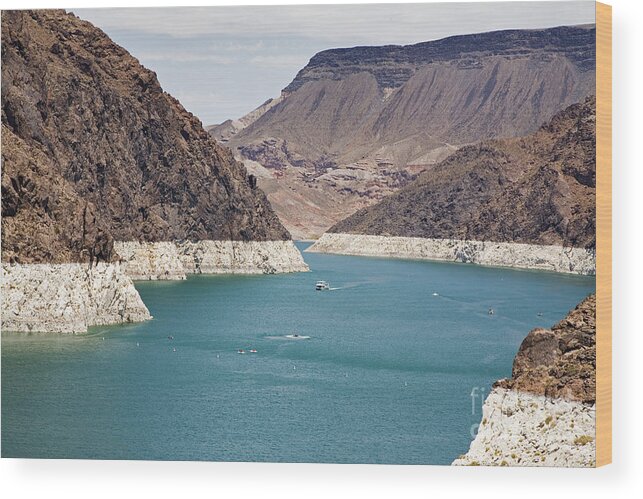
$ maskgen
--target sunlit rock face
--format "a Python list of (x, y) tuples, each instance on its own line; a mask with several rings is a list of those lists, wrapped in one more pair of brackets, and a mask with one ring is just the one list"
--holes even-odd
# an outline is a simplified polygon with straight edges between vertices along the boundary
[(142, 301), (131, 280), (124, 272), (119, 263), (100, 263), (92, 265), (76, 263), (60, 264), (3, 264), (1, 285), (2, 297), (2, 331), (31, 332), (85, 333), (89, 327), (94, 326), (143, 321), (151, 318), (149, 311)]

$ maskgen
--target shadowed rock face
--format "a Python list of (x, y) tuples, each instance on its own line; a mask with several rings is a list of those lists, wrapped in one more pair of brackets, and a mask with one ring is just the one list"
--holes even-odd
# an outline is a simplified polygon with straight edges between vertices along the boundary
[(594, 404), (596, 395), (596, 296), (591, 295), (584, 300), (560, 322), (550, 329), (535, 329), (524, 339), (514, 360), (511, 378), (497, 382), (496, 386), (509, 389), (528, 392), (553, 398), (564, 398)]
[(231, 128), (230, 123), (212, 129), (212, 133), (229, 144), (250, 169), (255, 168), (259, 177), (259, 186), (265, 189), (279, 216), (290, 230), (307, 237), (317, 236), (333, 224), (359, 209), (372, 204), (403, 187), (420, 172), (437, 164), (459, 147), (490, 138), (519, 136), (534, 132), (556, 113), (594, 93), (595, 28), (589, 27), (565, 27), (542, 30), (515, 30), (459, 36), (407, 46), (360, 47), (328, 50), (316, 54), (283, 92), (277, 102), (238, 126)]
[(154, 73), (141, 66), (127, 51), (112, 42), (102, 31), (64, 11), (5, 11), (2, 15), (2, 234), (3, 260), (25, 263), (83, 261), (88, 259), (111, 260), (113, 240), (284, 240), (290, 238), (264, 196), (242, 166), (202, 128), (200, 121), (162, 90)]
[(505, 242), (595, 248), (595, 97), (588, 97), (583, 103), (573, 105), (558, 114), (537, 132), (521, 138), (485, 141), (476, 145), (463, 147), (440, 164), (424, 172), (417, 180), (377, 204), (359, 211), (332, 227), (329, 232), (339, 233)]

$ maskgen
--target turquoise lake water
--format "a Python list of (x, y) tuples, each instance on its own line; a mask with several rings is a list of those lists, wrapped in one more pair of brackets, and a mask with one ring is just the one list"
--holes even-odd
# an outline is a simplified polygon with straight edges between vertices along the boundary
[[(91, 329), (89, 334), (76, 336), (2, 334), (2, 457), (15, 457), (423, 464), (447, 464), (469, 448), (472, 427), (480, 421), (481, 397), (471, 398), (471, 392), (487, 394), (493, 381), (510, 375), (512, 361), (520, 343), (531, 328), (552, 326), (595, 287), (595, 278), (454, 264), (303, 253), (312, 272), (269, 276), (192, 276), (187, 281), (136, 283), (155, 320), (140, 324)], [(318, 279), (327, 279), (335, 290), (316, 293), (313, 286)], [(292, 332), (311, 337), (297, 340), (283, 338)], [(257, 349), (257, 353), (237, 354), (239, 349)]]

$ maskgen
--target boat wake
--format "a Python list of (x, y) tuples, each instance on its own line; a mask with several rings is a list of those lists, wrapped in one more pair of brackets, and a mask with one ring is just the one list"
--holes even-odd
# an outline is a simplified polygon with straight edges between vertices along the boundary
[(304, 340), (311, 339), (311, 337), (306, 335), (290, 334), (286, 335), (276, 336), (266, 336), (267, 339), (280, 340)]

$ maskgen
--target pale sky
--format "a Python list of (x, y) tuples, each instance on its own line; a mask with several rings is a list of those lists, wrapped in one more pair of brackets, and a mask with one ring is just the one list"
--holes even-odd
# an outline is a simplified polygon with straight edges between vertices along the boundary
[(534, 28), (595, 23), (595, 3), (591, 1), (558, 2), (446, 3), (220, 7), (71, 9), (75, 14), (99, 27), (137, 58), (143, 65), (157, 73), (161, 85), (207, 125), (242, 116), (270, 98), (277, 96), (316, 52), (330, 48), (370, 45), (407, 44), (438, 39), (448, 36), (505, 29)]

